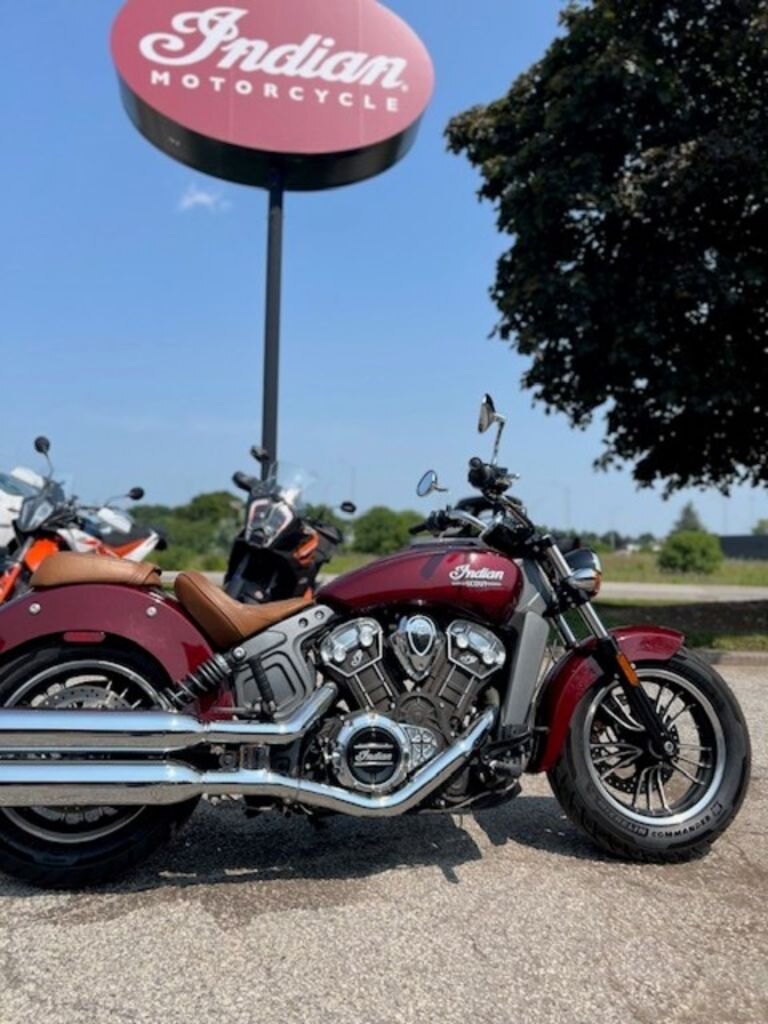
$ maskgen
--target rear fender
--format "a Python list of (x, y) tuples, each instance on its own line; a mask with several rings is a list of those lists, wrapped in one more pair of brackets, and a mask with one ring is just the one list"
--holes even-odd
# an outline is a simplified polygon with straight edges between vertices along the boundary
[[(532, 772), (549, 771), (560, 757), (574, 711), (584, 694), (603, 679), (605, 674), (595, 657), (596, 639), (590, 638), (568, 654), (555, 665), (544, 680), (537, 698), (536, 727), (549, 730), (531, 762), (528, 770)], [(638, 626), (621, 628), (611, 631), (624, 654), (635, 664), (645, 661), (669, 661), (684, 645), (684, 636), (677, 632), (659, 627)]]
[(107, 584), (85, 584), (32, 591), (4, 606), (0, 611), (0, 660), (31, 643), (48, 640), (65, 645), (103, 642), (109, 635), (141, 648), (160, 664), (172, 682), (178, 682), (212, 656), (213, 652), (207, 640), (185, 614), (177, 602), (159, 591)]

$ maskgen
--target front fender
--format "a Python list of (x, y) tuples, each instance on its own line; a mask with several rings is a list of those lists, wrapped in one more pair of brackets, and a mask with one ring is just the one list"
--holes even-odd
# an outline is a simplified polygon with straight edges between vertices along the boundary
[(70, 644), (99, 642), (109, 635), (130, 643), (144, 650), (162, 666), (172, 682), (178, 682), (212, 656), (213, 652), (207, 640), (187, 617), (175, 600), (157, 591), (109, 584), (84, 584), (32, 591), (0, 608), (0, 658), (4, 659), (29, 643), (50, 638), (57, 643)]
[[(540, 688), (537, 700), (536, 727), (548, 729), (546, 736), (527, 769), (532, 772), (548, 771), (554, 766), (560, 756), (575, 708), (585, 693), (605, 676), (594, 655), (597, 640), (590, 638), (569, 653), (553, 666)], [(685, 638), (681, 633), (659, 627), (638, 626), (621, 628), (611, 631), (623, 652), (633, 664), (645, 661), (668, 661), (682, 648)]]

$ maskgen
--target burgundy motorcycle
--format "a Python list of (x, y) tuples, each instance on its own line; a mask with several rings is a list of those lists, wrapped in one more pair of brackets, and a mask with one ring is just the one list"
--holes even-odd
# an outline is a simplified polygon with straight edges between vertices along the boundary
[[(239, 797), (250, 814), (280, 809), (314, 818), (331, 813), (383, 818), (413, 811), (467, 811), (501, 804), (518, 794), (523, 773), (546, 772), (562, 808), (601, 847), (618, 856), (643, 861), (679, 861), (703, 852), (730, 824), (746, 793), (750, 760), (749, 735), (740, 708), (719, 674), (685, 649), (683, 635), (664, 629), (635, 626), (608, 632), (591, 603), (602, 581), (598, 557), (584, 549), (564, 556), (549, 535), (539, 533), (509, 489), (516, 478), (496, 464), (503, 421), (486, 395), (479, 429), (498, 427), (492, 462), (471, 459), (468, 482), (483, 496), (482, 517), (461, 507), (433, 513), (418, 529), (434, 538), (338, 579), (310, 598), (243, 607), (194, 572), (178, 577), (175, 599), (162, 593), (159, 573), (150, 566), (67, 553), (45, 560), (33, 580), (34, 590), (0, 610), (0, 867), (7, 872), (46, 886), (82, 886), (123, 874), (181, 827), (202, 795)], [(553, 634), (566, 650), (544, 676), (541, 672)], [(588, 629), (588, 639), (578, 643), (570, 626), (577, 615)], [(439, 488), (431, 472), (418, 485), (421, 496)]]

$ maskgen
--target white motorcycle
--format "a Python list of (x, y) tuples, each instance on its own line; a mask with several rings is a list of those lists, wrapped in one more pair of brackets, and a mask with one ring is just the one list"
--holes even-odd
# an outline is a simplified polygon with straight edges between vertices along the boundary
[(144, 497), (144, 490), (138, 487), (99, 506), (85, 506), (75, 497), (68, 498), (61, 483), (53, 479), (53, 467), (49, 459), (50, 443), (46, 437), (37, 437), (34, 448), (47, 459), (48, 471), (44, 477), (38, 477), (39, 486), (34, 486), (29, 475), (18, 484), (27, 489), (12, 525), (13, 538), (7, 548), (3, 570), (0, 576), (0, 604), (25, 592), (32, 576), (46, 558), (63, 551), (106, 556), (140, 563), (155, 550), (162, 550), (168, 545), (161, 531), (136, 524), (127, 511), (113, 504), (121, 498), (137, 501)]

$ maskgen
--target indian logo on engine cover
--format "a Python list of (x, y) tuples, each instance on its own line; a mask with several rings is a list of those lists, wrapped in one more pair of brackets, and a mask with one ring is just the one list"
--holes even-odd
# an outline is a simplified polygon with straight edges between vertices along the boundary
[(374, 727), (361, 729), (354, 737), (348, 748), (347, 755), (349, 770), (358, 782), (368, 786), (384, 785), (395, 774), (400, 762), (402, 753), (394, 739), (384, 731)]
[(449, 575), (453, 585), (458, 585), (479, 588), (490, 588), (503, 586), (506, 573), (502, 570), (494, 570), (486, 568), (473, 569), (469, 563), (463, 563), (452, 570)]

